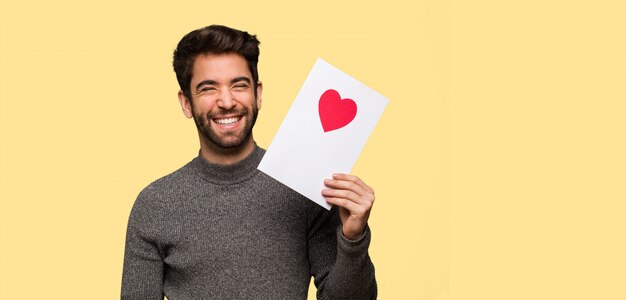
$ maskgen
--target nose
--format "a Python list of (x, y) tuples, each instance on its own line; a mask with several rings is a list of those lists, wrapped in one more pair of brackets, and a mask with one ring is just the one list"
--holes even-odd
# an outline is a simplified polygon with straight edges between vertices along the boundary
[(221, 91), (217, 100), (217, 106), (225, 110), (229, 110), (233, 108), (236, 104), (236, 100), (235, 100), (233, 95), (229, 89), (224, 89), (226, 90)]

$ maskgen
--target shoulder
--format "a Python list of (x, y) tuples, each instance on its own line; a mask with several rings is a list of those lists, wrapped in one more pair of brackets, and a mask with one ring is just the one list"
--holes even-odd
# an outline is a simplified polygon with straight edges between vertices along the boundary
[(177, 199), (184, 198), (186, 194), (189, 194), (193, 187), (198, 184), (198, 179), (191, 167), (193, 160), (180, 168), (152, 182), (140, 191), (135, 202), (135, 207), (144, 207), (148, 206), (152, 207), (156, 206), (158, 207), (166, 205)]

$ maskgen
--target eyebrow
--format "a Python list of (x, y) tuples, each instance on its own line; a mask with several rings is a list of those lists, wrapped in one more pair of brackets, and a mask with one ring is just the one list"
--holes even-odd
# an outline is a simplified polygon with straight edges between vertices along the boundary
[[(203, 85), (216, 85), (217, 83), (216, 81), (212, 80), (204, 80), (196, 85), (195, 87), (196, 91), (200, 89)], [(242, 76), (241, 77), (237, 77), (231, 80), (230, 83), (233, 84), (237, 82), (244, 81), (249, 84), (251, 83), (251, 81), (248, 77)]]
[(238, 83), (236, 82), (244, 81), (249, 84), (251, 83), (251, 81), (248, 77), (242, 76), (241, 77), (233, 78), (235, 79), (231, 80), (231, 84)]

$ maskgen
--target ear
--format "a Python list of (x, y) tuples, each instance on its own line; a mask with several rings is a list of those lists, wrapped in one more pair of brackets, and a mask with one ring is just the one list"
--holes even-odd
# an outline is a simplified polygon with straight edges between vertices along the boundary
[(191, 105), (192, 105), (190, 102), (181, 90), (179, 90), (178, 93), (178, 98), (184, 115), (188, 118), (192, 118), (193, 116)]
[(260, 111), (261, 108), (262, 102), (262, 83), (261, 81), (257, 81), (257, 100), (256, 98), (257, 103), (257, 107)]

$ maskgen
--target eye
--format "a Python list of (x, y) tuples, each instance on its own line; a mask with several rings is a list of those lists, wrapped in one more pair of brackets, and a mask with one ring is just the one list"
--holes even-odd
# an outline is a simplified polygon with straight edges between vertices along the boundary
[(237, 91), (243, 91), (248, 88), (248, 85), (244, 84), (238, 84), (234, 86), (233, 85), (233, 89), (235, 89)]
[(217, 90), (217, 88), (213, 86), (205, 86), (207, 87), (203, 87), (196, 93), (206, 95), (215, 93)]

